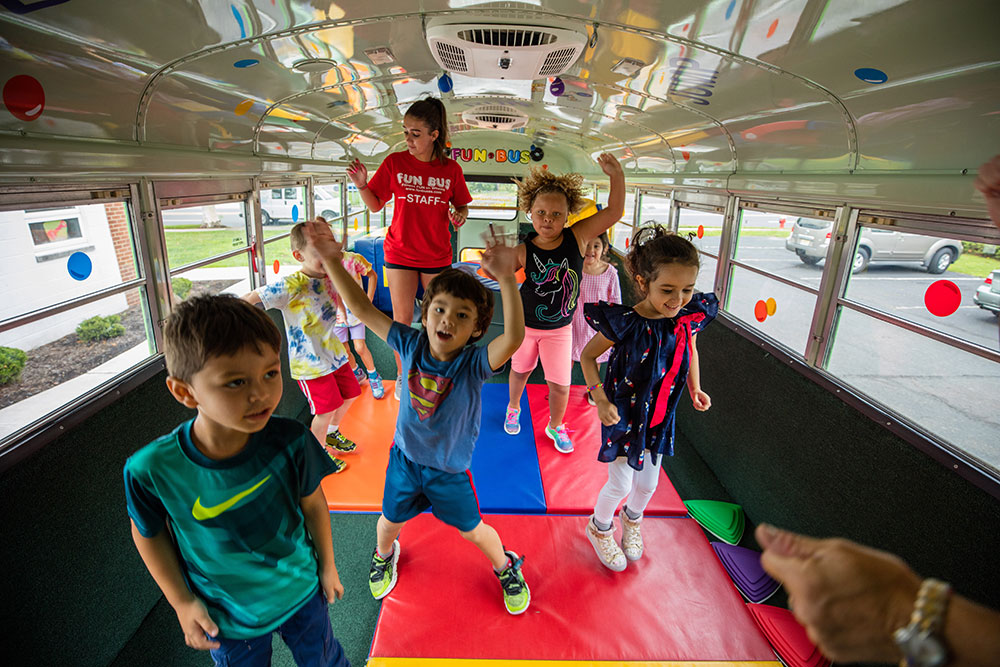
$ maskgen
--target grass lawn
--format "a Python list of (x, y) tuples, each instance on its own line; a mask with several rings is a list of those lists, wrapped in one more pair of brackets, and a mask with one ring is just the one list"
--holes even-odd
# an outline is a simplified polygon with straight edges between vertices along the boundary
[(954, 263), (950, 265), (948, 271), (985, 278), (993, 270), (1000, 269), (1000, 260), (975, 255), (968, 253), (964, 253)]
[[(247, 244), (241, 230), (221, 229), (191, 231), (173, 231), (166, 229), (165, 236), (170, 268), (182, 266), (226, 252)], [(297, 263), (292, 256), (287, 237), (265, 244), (265, 259), (270, 266), (276, 258), (282, 263)], [(215, 267), (238, 267), (245, 266), (247, 260), (243, 254), (219, 261), (210, 266)]]

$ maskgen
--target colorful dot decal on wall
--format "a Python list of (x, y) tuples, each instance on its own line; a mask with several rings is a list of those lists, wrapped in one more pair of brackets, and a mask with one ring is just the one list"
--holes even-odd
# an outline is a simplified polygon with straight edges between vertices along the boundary
[(357, 231), (359, 227), (357, 218), (355, 218), (354, 221), (354, 230)]
[(234, 113), (239, 116), (245, 115), (250, 109), (253, 105), (254, 101), (251, 99), (245, 99), (238, 104), (234, 109)]
[(234, 63), (234, 67), (243, 69), (255, 66), (255, 65), (259, 64), (260, 61), (256, 59), (242, 59)]
[(299, 217), (299, 209), (298, 205), (293, 205), (291, 212), (293, 222), (297, 222)]
[(736, 0), (731, 0), (730, 4), (729, 4), (725, 13), (725, 19), (728, 20), (730, 19), (733, 12), (736, 4)]
[(630, 240), (629, 237), (626, 237), (625, 242), (625, 247), (627, 250), (630, 244)]
[(445, 93), (450, 92), (453, 87), (453, 82), (450, 76), (446, 73), (441, 75), (438, 79), (437, 84), (440, 92)]
[(779, 20), (775, 19), (770, 26), (766, 35), (766, 39), (772, 37), (776, 30), (779, 22)]
[(765, 302), (767, 315), (772, 317), (776, 312), (776, 301), (773, 297), (769, 297)]
[(489, 152), (488, 155), (488, 159), (492, 159), (494, 158), (494, 154), (493, 152)]
[(93, 267), (91, 259), (86, 253), (77, 251), (70, 255), (67, 262), (67, 268), (69, 273), (72, 278), (78, 281), (82, 281), (86, 279), (91, 275)]
[(549, 90), (552, 95), (557, 97), (562, 95), (565, 91), (565, 85), (561, 78), (557, 77), (553, 79), (550, 85)]
[(758, 300), (754, 307), (754, 315), (758, 322), (764, 322), (768, 316), (766, 303), (762, 300)]
[(703, 238), (704, 234), (704, 227), (703, 225), (699, 225), (697, 229), (697, 236), (699, 239)]
[(32, 121), (38, 118), (44, 109), (45, 101), (44, 89), (37, 79), (28, 75), (17, 75), (7, 80), (2, 90), (3, 100), (9, 112), (17, 118), (24, 121)]
[(690, 153), (687, 151), (681, 151), (682, 158), (687, 161), (688, 160), (690, 160)]
[(866, 83), (875, 84), (880, 84), (885, 83), (888, 79), (887, 74), (879, 69), (871, 68), (859, 68), (854, 71), (855, 76)]
[(924, 296), (924, 303), (930, 313), (938, 317), (946, 317), (956, 312), (961, 303), (961, 292), (956, 284), (948, 280), (938, 280), (928, 286)]
[(280, 265), (280, 261), (276, 259), (273, 263), (273, 271), (276, 275), (279, 271)]

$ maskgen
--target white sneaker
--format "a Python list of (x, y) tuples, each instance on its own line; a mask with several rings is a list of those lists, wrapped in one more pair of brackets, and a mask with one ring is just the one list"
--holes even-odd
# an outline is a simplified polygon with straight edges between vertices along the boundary
[(630, 519), (623, 508), (619, 514), (622, 526), (622, 549), (626, 558), (631, 561), (637, 561), (642, 557), (644, 549), (644, 545), (641, 534), (641, 528), (642, 516), (635, 520)]
[(606, 531), (600, 531), (596, 526), (593, 514), (588, 520), (586, 528), (587, 537), (593, 546), (602, 564), (609, 569), (616, 572), (624, 571), (627, 566), (627, 559), (614, 538), (613, 528)]

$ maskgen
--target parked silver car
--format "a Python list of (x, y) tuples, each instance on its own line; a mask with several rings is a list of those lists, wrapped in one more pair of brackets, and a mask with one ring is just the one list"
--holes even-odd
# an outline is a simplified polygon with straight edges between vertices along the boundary
[(991, 312), (996, 315), (1000, 316), (1000, 269), (995, 269), (986, 277), (984, 282), (977, 290), (973, 298), (975, 304), (984, 309)]
[[(918, 262), (931, 274), (942, 274), (962, 253), (962, 245), (960, 241), (869, 227), (862, 227), (859, 244), (852, 263), (852, 272), (857, 273), (865, 270), (871, 261)], [(798, 217), (785, 244), (786, 249), (796, 253), (805, 264), (815, 264), (826, 257), (832, 230), (832, 221)]]

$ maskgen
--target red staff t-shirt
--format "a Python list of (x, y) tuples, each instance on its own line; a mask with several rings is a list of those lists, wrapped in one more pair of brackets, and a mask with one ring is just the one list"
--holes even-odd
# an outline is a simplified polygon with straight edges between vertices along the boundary
[(461, 168), (457, 162), (449, 158), (443, 166), (438, 159), (423, 163), (406, 151), (389, 154), (368, 183), (369, 188), (383, 203), (395, 196), (393, 216), (384, 244), (385, 262), (421, 268), (450, 266), (453, 256), (448, 218), (449, 202), (460, 208), (472, 201)]

